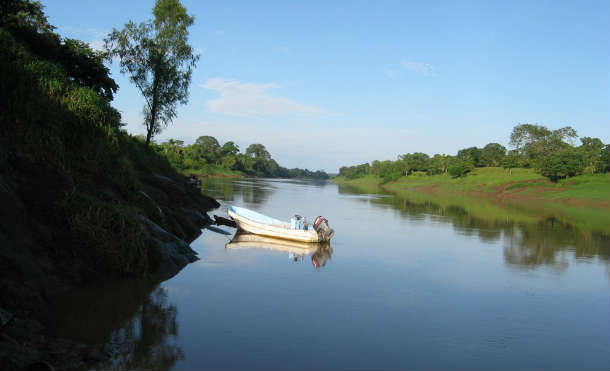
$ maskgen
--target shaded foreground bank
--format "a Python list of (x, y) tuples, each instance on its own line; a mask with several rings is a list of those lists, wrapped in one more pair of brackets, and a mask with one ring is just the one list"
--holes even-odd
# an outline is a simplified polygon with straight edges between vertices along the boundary
[[(88, 363), (63, 363), (75, 342), (45, 337), (42, 311), (52, 299), (63, 292), (96, 282), (129, 278), (144, 278), (153, 283), (169, 278), (198, 257), (188, 244), (201, 233), (201, 228), (210, 221), (205, 212), (220, 205), (188, 184), (186, 177), (176, 172), (167, 161), (140, 141), (121, 130), (120, 113), (109, 104), (118, 87), (110, 77), (100, 55), (78, 40), (62, 39), (46, 21), (39, 4), (16, 0), (8, 2), (0, 18), (0, 157), (0, 305), (0, 369), (22, 369), (37, 361), (52, 359), (59, 368), (88, 367)], [(67, 344), (52, 350), (51, 344)], [(91, 358), (84, 351), (81, 361)]]

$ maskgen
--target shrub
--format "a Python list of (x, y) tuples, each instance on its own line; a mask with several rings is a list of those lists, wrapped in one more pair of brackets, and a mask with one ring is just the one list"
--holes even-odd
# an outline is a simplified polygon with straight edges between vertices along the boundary
[(561, 151), (549, 153), (543, 157), (540, 163), (540, 174), (555, 182), (559, 179), (566, 178), (582, 174), (584, 167), (584, 159), (581, 152), (573, 148), (569, 147)]
[(461, 177), (472, 171), (474, 167), (471, 162), (458, 159), (454, 159), (449, 165), (447, 169), (450, 175), (454, 178)]
[(129, 207), (100, 201), (81, 194), (70, 196), (65, 202), (64, 206), (70, 229), (77, 244), (81, 248), (80, 255), (89, 257), (89, 262), (95, 271), (110, 272), (119, 275), (140, 275), (146, 272), (148, 265), (148, 258), (147, 254), (149, 241), (134, 209)]

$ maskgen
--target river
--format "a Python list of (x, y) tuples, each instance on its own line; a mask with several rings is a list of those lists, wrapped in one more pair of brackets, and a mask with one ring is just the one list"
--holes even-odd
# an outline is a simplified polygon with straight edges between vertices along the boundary
[(328, 248), (300, 253), (287, 248), (226, 248), (232, 237), (206, 230), (192, 245), (201, 258), (167, 281), (155, 285), (137, 282), (101, 286), (62, 300), (56, 333), (86, 342), (115, 344), (109, 360), (99, 367), (177, 369), (608, 369), (610, 358), (610, 317), (609, 280), (610, 232), (603, 220), (571, 219), (559, 211), (492, 204), (487, 200), (446, 200), (436, 203), (433, 196), (412, 200), (374, 191), (351, 189), (328, 182), (257, 179), (211, 179), (203, 183), (204, 192), (219, 200), (223, 206), (211, 213), (226, 216), (227, 205), (243, 206), (286, 221), (296, 212), (310, 220), (322, 214), (336, 232)]

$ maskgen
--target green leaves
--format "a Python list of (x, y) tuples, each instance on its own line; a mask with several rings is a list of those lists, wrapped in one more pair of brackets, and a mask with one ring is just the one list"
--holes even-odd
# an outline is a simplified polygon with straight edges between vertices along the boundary
[(137, 87), (147, 102), (143, 109), (147, 131), (147, 145), (153, 136), (161, 132), (177, 115), (176, 110), (178, 104), (187, 104), (192, 73), (199, 56), (194, 54), (192, 48), (188, 43), (188, 28), (194, 23), (194, 17), (189, 16), (178, 0), (157, 0), (153, 12), (155, 19), (137, 24), (130, 20), (121, 31), (114, 29), (105, 40), (106, 58), (118, 57), (120, 60), (121, 72), (129, 75), (130, 79)]
[(465, 176), (466, 174), (470, 172), (474, 169), (474, 165), (469, 161), (464, 160), (457, 158), (453, 158), (450, 162), (447, 169), (450, 175), (454, 178)]
[(584, 167), (584, 158), (582, 153), (575, 148), (570, 147), (559, 151), (550, 153), (544, 156), (541, 161), (540, 170), (541, 175), (547, 177), (554, 182), (562, 178), (566, 178), (582, 174)]
[(43, 60), (60, 65), (69, 78), (80, 85), (94, 89), (98, 94), (108, 100), (112, 100), (113, 94), (117, 92), (118, 86), (114, 80), (109, 77), (109, 70), (104, 64), (104, 59), (102, 53), (92, 50), (87, 43), (75, 39), (63, 38), (54, 32), (55, 27), (49, 24), (42, 10), (42, 6), (39, 2), (26, 0), (6, 0), (0, 3), (0, 26), (11, 34), (16, 41), (27, 47), (29, 52)]

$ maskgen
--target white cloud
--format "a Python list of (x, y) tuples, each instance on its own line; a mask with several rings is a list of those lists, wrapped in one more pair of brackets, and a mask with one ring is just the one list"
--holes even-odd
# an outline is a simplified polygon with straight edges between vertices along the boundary
[(384, 72), (389, 79), (394, 80), (400, 77), (400, 71), (399, 71), (392, 69), (386, 69)]
[(220, 97), (207, 101), (207, 108), (212, 112), (229, 114), (238, 116), (257, 115), (279, 115), (297, 113), (322, 113), (321, 109), (317, 107), (298, 103), (288, 98), (269, 95), (266, 91), (273, 88), (278, 88), (278, 85), (271, 83), (264, 84), (246, 83), (242, 83), (238, 81), (219, 78), (212, 78), (207, 81), (203, 87), (209, 89), (216, 90), (220, 93)]
[(386, 77), (392, 80), (396, 80), (401, 78), (407, 73), (413, 73), (425, 76), (436, 76), (435, 69), (433, 65), (426, 63), (403, 59), (399, 62), (399, 65), (394, 67), (385, 69), (384, 73)]
[(401, 67), (406, 70), (409, 71), (424, 75), (435, 75), (435, 69), (432, 65), (425, 63), (402, 59), (400, 63)]
[(60, 34), (64, 34), (84, 36), (86, 35), (90, 36), (99, 37), (105, 37), (109, 32), (106, 30), (94, 28), (75, 27), (71, 26), (59, 26), (57, 29)]
[(102, 40), (93, 40), (88, 43), (91, 49), (92, 49), (96, 51), (103, 51), (104, 49), (104, 41)]

